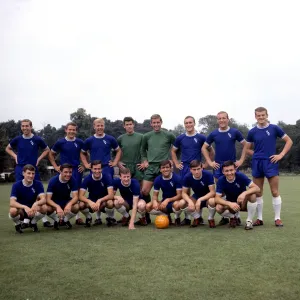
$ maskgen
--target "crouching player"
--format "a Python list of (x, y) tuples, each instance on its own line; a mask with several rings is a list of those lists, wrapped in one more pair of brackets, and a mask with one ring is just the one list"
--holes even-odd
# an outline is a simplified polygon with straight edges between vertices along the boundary
[[(80, 208), (81, 212), (86, 216), (86, 227), (90, 227), (92, 222), (92, 217), (91, 213), (96, 211), (96, 219), (93, 226), (97, 226), (102, 224), (101, 217), (101, 212), (106, 212), (107, 216), (106, 220), (108, 228), (109, 227), (117, 224), (114, 218), (114, 206), (113, 201), (114, 197), (113, 188), (113, 184), (110, 174), (102, 174), (102, 165), (100, 160), (95, 160), (91, 162), (91, 174), (84, 179), (81, 185), (80, 192), (79, 190)], [(87, 190), (89, 194), (87, 198), (86, 194)]]
[[(118, 189), (121, 195), (121, 196), (114, 195), (114, 206), (119, 213), (123, 216), (122, 221), (121, 219), (122, 226), (128, 226), (129, 224), (129, 229), (135, 229), (134, 222), (138, 211), (140, 223), (139, 224), (143, 226), (148, 225), (145, 217), (146, 209), (146, 202), (140, 198), (140, 186), (138, 180), (131, 177), (130, 169), (124, 168), (120, 170), (120, 178), (114, 179), (114, 190), (116, 193)], [(130, 218), (129, 211), (132, 210), (132, 214)]]
[[(43, 218), (46, 211), (46, 202), (43, 185), (40, 181), (34, 180), (35, 174), (35, 166), (28, 164), (23, 167), (23, 177), (25, 178), (13, 184), (10, 199), (10, 204), (9, 217), (15, 224), (15, 228), (17, 233), (23, 233), (22, 229), (30, 227), (32, 228), (34, 232), (38, 232), (37, 221)], [(21, 224), (20, 219), (31, 219), (30, 224)]]
[(72, 218), (77, 214), (79, 210), (78, 197), (78, 187), (75, 179), (72, 175), (73, 168), (71, 164), (65, 163), (60, 166), (60, 174), (57, 175), (51, 178), (48, 185), (47, 192), (47, 213), (54, 221), (54, 229), (57, 230), (59, 229), (59, 225), (65, 225), (67, 229), (71, 229), (72, 227), (70, 220)]
[[(248, 211), (248, 214), (246, 222), (245, 229), (248, 230), (253, 229), (253, 225), (252, 221), (256, 211), (257, 206), (256, 197), (256, 193), (259, 193), (260, 191), (259, 187), (255, 184), (244, 174), (240, 172), (236, 172), (235, 163), (232, 161), (225, 161), (222, 166), (222, 171), (224, 175), (220, 177), (217, 183), (216, 195), (215, 200), (216, 207), (216, 211), (224, 217), (230, 217), (229, 227), (236, 227), (236, 221), (235, 214), (240, 211)], [(226, 195), (226, 200), (224, 199)]]
[[(171, 219), (170, 214), (174, 212), (175, 214), (175, 225), (180, 226), (180, 218), (181, 210), (185, 205), (185, 201), (182, 200), (182, 186), (181, 182), (180, 177), (172, 172), (172, 166), (170, 160), (165, 160), (160, 163), (160, 170), (161, 174), (154, 181), (154, 189), (153, 194), (152, 201), (146, 205), (146, 209), (150, 214), (157, 215), (164, 214), (168, 215), (170, 223), (171, 225)], [(162, 199), (160, 202), (158, 199), (159, 193), (162, 189)]]
[[(214, 205), (215, 189), (215, 185), (213, 175), (209, 171), (203, 170), (203, 166), (201, 162), (197, 160), (193, 160), (190, 164), (190, 173), (185, 176), (183, 182), (183, 190), (182, 194), (183, 198), (186, 202), (184, 210), (187, 210), (188, 214), (194, 218), (193, 222), (191, 227), (196, 227), (201, 224), (204, 224), (203, 219), (200, 215), (200, 211), (205, 207), (208, 207), (209, 211), (208, 222), (211, 229), (215, 227), (214, 217), (215, 211)], [(191, 197), (189, 194), (189, 191), (191, 188), (194, 193)]]

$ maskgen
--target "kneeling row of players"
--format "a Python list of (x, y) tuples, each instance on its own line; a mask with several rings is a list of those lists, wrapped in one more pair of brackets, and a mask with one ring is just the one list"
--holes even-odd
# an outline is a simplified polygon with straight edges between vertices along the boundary
[[(253, 229), (253, 220), (256, 210), (256, 194), (260, 189), (247, 176), (240, 172), (236, 172), (234, 162), (228, 161), (223, 164), (223, 175), (218, 181), (216, 189), (213, 176), (209, 171), (204, 170), (201, 162), (195, 160), (190, 163), (190, 173), (186, 175), (182, 182), (177, 174), (173, 173), (171, 162), (167, 160), (160, 163), (161, 175), (155, 178), (153, 196), (151, 202), (146, 203), (140, 194), (140, 185), (138, 181), (131, 177), (130, 170), (125, 168), (120, 173), (120, 178), (114, 179), (102, 174), (101, 161), (92, 161), (91, 166), (91, 173), (83, 181), (79, 188), (72, 176), (72, 166), (68, 164), (61, 165), (60, 174), (52, 178), (48, 185), (46, 196), (41, 182), (34, 180), (35, 168), (31, 165), (24, 166), (23, 171), (24, 179), (15, 183), (12, 187), (9, 216), (13, 220), (17, 232), (22, 233), (24, 228), (30, 227), (36, 232), (38, 231), (37, 222), (47, 214), (54, 222), (54, 229), (58, 231), (60, 224), (64, 224), (68, 229), (72, 228), (70, 221), (80, 210), (86, 217), (85, 227), (90, 227), (92, 223), (92, 213), (96, 212), (96, 219), (94, 225), (102, 225), (101, 212), (108, 214), (106, 220), (109, 227), (115, 224), (114, 212), (115, 208), (122, 216), (121, 223), (131, 229), (135, 229), (136, 214), (139, 217), (138, 224), (146, 226), (150, 221), (149, 214), (157, 215), (166, 214), (171, 219), (170, 214), (175, 213), (175, 225), (181, 225), (180, 215), (184, 210), (185, 216), (183, 223), (196, 227), (202, 222), (202, 211), (203, 207), (208, 207), (208, 222), (210, 229), (215, 227), (214, 217), (216, 212), (230, 220), (229, 227), (235, 227), (239, 221), (239, 211), (249, 211), (245, 225), (246, 230)], [(162, 197), (160, 201), (159, 192), (162, 191)], [(119, 190), (120, 196), (115, 194)], [(131, 216), (128, 214), (131, 209)]]

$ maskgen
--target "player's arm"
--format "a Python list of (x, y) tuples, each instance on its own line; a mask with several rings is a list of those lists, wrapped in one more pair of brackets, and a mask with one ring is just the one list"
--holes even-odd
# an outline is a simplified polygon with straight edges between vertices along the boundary
[(149, 164), (148, 163), (147, 155), (148, 145), (148, 141), (145, 135), (144, 135), (142, 139), (141, 147), (140, 151), (141, 153), (141, 157), (142, 163), (145, 168), (147, 168)]
[(11, 198), (10, 196), (10, 207), (13, 208), (20, 209), (24, 209), (28, 216), (31, 217), (35, 214), (34, 213), (33, 210), (29, 207), (25, 205), (23, 205), (17, 202), (17, 198), (12, 196)]
[(231, 202), (223, 199), (221, 194), (217, 192), (215, 196), (215, 204), (219, 204), (223, 206), (227, 206), (234, 211), (236, 211), (236, 212), (240, 210), (240, 206), (235, 202)]
[(182, 199), (182, 189), (176, 189), (176, 196), (169, 198), (165, 198), (167, 199), (163, 200), (159, 206), (160, 211), (161, 210), (164, 210), (168, 204), (169, 203), (173, 203), (171, 202), (177, 201)]
[(246, 196), (259, 193), (260, 191), (260, 189), (255, 183), (251, 182), (248, 187), (248, 189), (239, 195), (237, 202), (239, 203), (243, 201), (246, 197)]
[(52, 207), (56, 210), (56, 213), (60, 216), (58, 217), (62, 217), (64, 214), (64, 213), (61, 207), (52, 200), (52, 196), (53, 194), (49, 192), (47, 192), (46, 197), (46, 204)]
[(248, 152), (249, 151), (248, 146), (246, 140), (242, 140), (244, 141), (241, 141), (241, 143), (243, 146), (243, 147), (240, 159), (234, 163), (237, 168), (241, 166), (244, 162)]
[(153, 193), (151, 201), (152, 203), (152, 207), (154, 210), (158, 210), (158, 205), (159, 207), (158, 202), (159, 191), (158, 190), (154, 190)]
[(282, 151), (277, 155), (272, 155), (270, 158), (272, 163), (276, 163), (280, 160), (288, 153), (291, 148), (293, 144), (293, 142), (289, 136), (287, 135), (286, 135), (282, 138), (285, 143), (285, 145)]
[[(207, 149), (209, 157), (211, 161), (214, 161), (215, 153), (215, 151), (213, 147), (211, 146), (210, 145)], [(204, 165), (203, 163), (203, 168), (206, 169), (209, 165), (208, 161), (206, 159)], [(201, 148), (201, 151), (203, 154), (202, 150)]]
[(131, 229), (135, 229), (135, 228), (134, 224), (137, 212), (137, 207), (139, 199), (139, 196), (133, 196), (133, 205), (132, 209), (131, 218), (129, 223), (129, 227), (127, 228)]
[(14, 159), (16, 163), (18, 163), (17, 160), (17, 155), (13, 150), (13, 149), (9, 143), (5, 149), (6, 152)]
[(37, 167), (39, 163), (43, 158), (47, 157), (50, 151), (49, 147), (47, 145), (46, 147), (38, 158), (37, 161), (36, 165)]
[(110, 167), (114, 167), (118, 165), (118, 163), (120, 160), (122, 155), (122, 151), (120, 147), (119, 147), (115, 149), (115, 153), (116, 152), (114, 160), (109, 162)]
[(189, 187), (183, 187), (182, 192), (182, 199), (186, 201), (190, 210), (194, 210), (195, 208), (194, 204), (189, 195)]
[(88, 161), (88, 153), (86, 151), (82, 150), (80, 153), (80, 158), (83, 164), (86, 169), (90, 169), (91, 167), (89, 162)]
[(209, 144), (205, 142), (203, 145), (201, 150), (204, 157), (209, 166), (210, 166), (214, 169), (218, 169), (220, 166), (219, 164), (214, 161), (215, 152), (213, 148), (213, 150), (209, 149), (212, 148)]
[(56, 152), (55, 153), (52, 149), (51, 151), (50, 149), (48, 157), (51, 164), (54, 168), (56, 171), (60, 173), (60, 166), (58, 166), (55, 160)]
[(78, 195), (78, 190), (75, 190), (71, 192), (72, 199), (69, 201), (65, 207), (64, 211), (66, 214), (70, 212), (71, 212), (71, 210), (72, 206), (76, 204), (78, 201), (79, 200)]
[(211, 199), (209, 198), (214, 198), (216, 194), (215, 187), (215, 185), (209, 185), (209, 192), (205, 195), (197, 199), (198, 200), (201, 202), (204, 201)]
[(175, 165), (177, 169), (182, 170), (183, 166), (181, 162), (178, 161), (176, 152), (177, 152), (178, 149), (177, 148), (173, 146), (171, 149), (171, 156), (172, 160)]
[(98, 210), (96, 205), (95, 202), (92, 201), (86, 197), (86, 189), (82, 188), (80, 188), (79, 193), (79, 200), (85, 203), (90, 207), (92, 207), (90, 208), (94, 210), (92, 211), (96, 211)]
[(102, 198), (98, 199), (96, 203), (100, 206), (103, 202), (108, 202), (106, 201), (113, 200), (114, 198), (114, 191), (112, 186), (107, 188), (108, 195), (107, 195)]

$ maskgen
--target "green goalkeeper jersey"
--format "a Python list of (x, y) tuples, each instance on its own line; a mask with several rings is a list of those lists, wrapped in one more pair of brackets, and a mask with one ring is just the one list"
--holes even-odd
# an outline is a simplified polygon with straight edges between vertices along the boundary
[(122, 151), (122, 156), (121, 161), (125, 163), (132, 163), (136, 164), (137, 163), (141, 163), (141, 148), (143, 135), (139, 133), (134, 132), (133, 134), (128, 134), (126, 133), (118, 137), (117, 141)]
[(143, 137), (141, 151), (142, 161), (146, 160), (150, 163), (160, 163), (161, 161), (169, 159), (169, 151), (175, 140), (175, 136), (171, 133), (167, 131), (163, 130), (162, 130), (158, 132), (153, 131), (146, 133)]

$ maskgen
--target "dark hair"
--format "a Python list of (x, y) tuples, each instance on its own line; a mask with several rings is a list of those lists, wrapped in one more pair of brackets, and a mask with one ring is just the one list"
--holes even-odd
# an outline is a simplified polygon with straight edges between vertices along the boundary
[(154, 119), (160, 119), (161, 123), (162, 121), (162, 119), (160, 115), (158, 114), (153, 114), (150, 119), (152, 123), (153, 118)]
[(102, 167), (102, 163), (101, 160), (93, 160), (91, 163), (91, 168), (96, 165), (100, 164)]
[(130, 174), (131, 176), (131, 172), (129, 168), (123, 168), (125, 169), (120, 169), (120, 175), (123, 174)]
[(164, 160), (160, 162), (160, 168), (164, 166), (169, 165), (171, 168), (172, 166), (172, 165), (170, 161), (171, 160)]
[(268, 112), (266, 108), (264, 107), (259, 107), (255, 109), (255, 113), (258, 112), (262, 112), (265, 111), (268, 115)]
[(191, 116), (186, 116), (184, 119), (184, 121), (189, 118), (192, 118), (195, 124), (195, 118)]
[(69, 126), (73, 126), (77, 128), (77, 124), (74, 122), (69, 122), (65, 125), (65, 129), (69, 128), (67, 127)]
[(35, 171), (35, 167), (34, 166), (30, 164), (26, 164), (23, 168), (23, 172), (26, 172), (27, 170), (31, 171)]
[(65, 163), (60, 166), (60, 171), (62, 171), (66, 168), (69, 169), (73, 169), (73, 166), (72, 165), (68, 163)]
[(21, 119), (21, 124), (24, 122), (28, 122), (32, 128), (32, 121), (28, 119), (23, 119), (22, 121)]
[(202, 162), (198, 160), (192, 160), (189, 165), (190, 168), (200, 167), (198, 166), (202, 167)]
[(225, 161), (222, 166), (222, 169), (223, 171), (224, 167), (234, 166), (235, 167), (234, 161), (230, 160), (226, 161)]
[(131, 117), (125, 117), (123, 120), (123, 125), (125, 125), (125, 122), (132, 122), (134, 125), (134, 119)]

